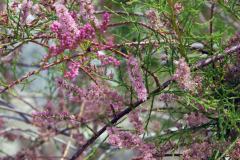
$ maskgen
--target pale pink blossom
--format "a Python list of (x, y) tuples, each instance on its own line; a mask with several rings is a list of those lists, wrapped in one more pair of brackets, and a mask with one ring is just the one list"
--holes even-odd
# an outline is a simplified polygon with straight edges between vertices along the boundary
[(81, 66), (80, 62), (71, 62), (68, 67), (69, 69), (70, 70), (66, 72), (64, 76), (64, 77), (69, 79), (73, 79), (78, 75), (80, 66)]
[(113, 127), (108, 127), (107, 130), (109, 135), (108, 142), (112, 145), (120, 148), (131, 149), (137, 150), (139, 154), (137, 159), (148, 160), (157, 160), (153, 157), (156, 152), (155, 146), (152, 144), (145, 143), (139, 136), (131, 133), (132, 132), (126, 131), (121, 131), (117, 128)]
[(186, 62), (184, 58), (182, 58), (175, 62), (176, 66), (177, 65), (175, 73), (173, 76), (173, 78), (178, 84), (181, 89), (188, 90), (193, 90), (195, 86), (194, 87), (194, 82), (192, 81), (191, 76), (190, 68)]
[(209, 119), (203, 114), (199, 112), (191, 112), (189, 115), (185, 116), (185, 119), (187, 123), (190, 127), (194, 127), (205, 124), (209, 122)]
[(185, 150), (183, 153), (183, 160), (207, 160), (211, 157), (213, 152), (211, 151), (213, 150), (212, 145), (208, 142), (204, 142), (200, 143), (194, 143), (188, 148), (190, 149)]
[(127, 66), (128, 74), (130, 78), (132, 85), (134, 89), (137, 94), (139, 100), (145, 101), (147, 98), (147, 92), (142, 76), (140, 67), (138, 62), (137, 59), (132, 56), (130, 56), (127, 62)]
[(129, 119), (130, 121), (133, 125), (138, 134), (142, 134), (144, 131), (144, 127), (142, 121), (140, 119), (140, 110), (138, 109), (136, 109), (130, 113), (129, 113), (128, 117), (129, 115)]

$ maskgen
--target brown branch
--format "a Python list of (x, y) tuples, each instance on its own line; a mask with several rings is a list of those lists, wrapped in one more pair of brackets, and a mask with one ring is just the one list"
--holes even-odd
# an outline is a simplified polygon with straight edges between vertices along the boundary
[(150, 26), (144, 23), (140, 22), (128, 21), (124, 21), (126, 22), (113, 23), (108, 25), (108, 27), (114, 27), (124, 25), (133, 24), (137, 24), (143, 26), (143, 27), (148, 29), (152, 31), (161, 35), (164, 34), (172, 34), (174, 33), (162, 31), (156, 30)]
[[(123, 111), (119, 113), (111, 120), (109, 124), (107, 124), (101, 129), (91, 138), (74, 153), (70, 160), (76, 160), (91, 144), (95, 142), (96, 139), (104, 133), (107, 128), (108, 127), (116, 123), (123, 117), (129, 113), (134, 109), (138, 107), (141, 104), (145, 102), (143, 101), (138, 101), (131, 105)], [(205, 60), (203, 60), (199, 61), (196, 65), (193, 66), (193, 70), (199, 69), (204, 67), (209, 64), (222, 59), (227, 55), (229, 55), (240, 49), (240, 43), (239, 45), (231, 47), (230, 49), (226, 49), (224, 55), (214, 56)], [(153, 95), (158, 93), (162, 90), (169, 86), (173, 81), (173, 79), (171, 78), (166, 81), (159, 87), (150, 93), (147, 99), (148, 99)]]
[(141, 17), (145, 17), (145, 15), (144, 14), (136, 13), (129, 13), (122, 11), (96, 11), (93, 13), (98, 14), (102, 14), (107, 13), (112, 14), (127, 15), (137, 16)]
[(161, 86), (158, 78), (155, 74), (150, 71), (143, 65), (142, 64), (142, 68), (148, 73), (152, 76), (155, 82), (157, 87), (160, 87)]

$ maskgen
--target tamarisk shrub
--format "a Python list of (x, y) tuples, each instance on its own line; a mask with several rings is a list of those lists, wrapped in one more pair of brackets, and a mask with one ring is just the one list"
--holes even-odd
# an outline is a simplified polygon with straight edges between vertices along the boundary
[(218, 160), (227, 159), (240, 160), (240, 58), (239, 9), (238, 1), (166, 0), (137, 0), (131, 1), (109, 0), (0, 0), (0, 136), (0, 160), (38, 160), (42, 159), (97, 160), (114, 159), (157, 160), (161, 159), (192, 160)]

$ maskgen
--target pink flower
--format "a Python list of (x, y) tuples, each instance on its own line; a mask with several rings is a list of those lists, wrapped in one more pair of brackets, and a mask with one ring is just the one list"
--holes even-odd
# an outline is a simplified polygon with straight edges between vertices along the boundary
[(103, 66), (107, 65), (111, 65), (111, 64), (115, 66), (119, 66), (120, 65), (120, 61), (115, 58), (114, 57), (103, 54), (102, 54), (99, 52), (96, 53), (98, 59), (101, 61), (101, 65)]
[(165, 102), (165, 103), (175, 101), (177, 98), (177, 96), (171, 93), (162, 93), (159, 98), (159, 100)]
[(212, 154), (212, 146), (211, 144), (207, 142), (202, 142), (204, 143), (195, 143), (191, 145), (189, 149), (185, 150), (183, 154), (183, 159), (186, 160), (208, 160), (208, 158), (210, 158)]
[(138, 134), (142, 134), (144, 131), (144, 127), (142, 121), (140, 119), (139, 110), (137, 109), (135, 110), (130, 113), (129, 113), (128, 117), (129, 115), (129, 119), (131, 123), (132, 123)]
[(178, 59), (180, 60), (175, 62), (177, 66), (175, 73), (173, 76), (173, 79), (178, 83), (179, 87), (185, 90), (193, 90), (194, 88), (194, 83), (191, 78), (191, 75), (190, 68), (187, 63), (186, 63), (184, 58), (180, 58), (182, 59)]
[(92, 0), (77, 0), (79, 1), (80, 9), (80, 14), (84, 20), (88, 21), (89, 20), (95, 23), (96, 27), (98, 24), (98, 23), (97, 19), (94, 14), (95, 10), (93, 5), (92, 4)]
[(185, 119), (186, 119), (188, 125), (191, 127), (200, 126), (198, 125), (207, 124), (205, 123), (209, 122), (209, 120), (206, 116), (199, 112), (191, 112), (191, 114), (187, 115)]
[(64, 77), (70, 79), (74, 79), (78, 74), (79, 68), (81, 64), (79, 63), (81, 62), (71, 62), (68, 67), (69, 69), (69, 71), (65, 73)]
[(109, 135), (108, 142), (112, 145), (120, 148), (133, 149), (137, 150), (139, 154), (140, 158), (139, 156), (138, 159), (149, 160), (156, 160), (153, 155), (156, 153), (156, 150), (154, 145), (145, 143), (142, 140), (138, 135), (135, 135), (130, 132), (126, 131), (121, 131), (118, 129), (114, 127), (108, 127), (107, 130)]
[(103, 20), (101, 26), (100, 24), (100, 29), (103, 33), (104, 32), (107, 30), (109, 21), (110, 21), (110, 14), (107, 12), (106, 11), (103, 15)]
[(159, 16), (158, 16), (156, 11), (151, 9), (151, 10), (146, 11), (146, 13), (145, 13), (147, 18), (149, 22), (149, 25), (155, 29), (159, 29), (161, 27), (160, 20)]
[(75, 14), (70, 13), (64, 5), (60, 4), (55, 4), (56, 12), (58, 17), (58, 21), (54, 21), (50, 27), (50, 28), (56, 35), (60, 43), (56, 48), (52, 47), (51, 48), (50, 52), (54, 55), (60, 54), (62, 52), (66, 49), (76, 49), (79, 43), (85, 40), (89, 39), (93, 39), (95, 36), (95, 29), (88, 23), (84, 25), (84, 26), (80, 28), (75, 21), (73, 16), (71, 16)]
[(59, 19), (59, 23), (61, 24), (61, 28), (64, 33), (64, 31), (67, 32), (76, 33), (78, 32), (78, 28), (76, 23), (72, 16), (71, 17), (71, 13), (69, 13), (67, 8), (64, 5), (60, 4), (55, 4), (55, 7), (57, 15)]
[(58, 87), (65, 90), (68, 92), (68, 95), (71, 102), (76, 103), (82, 106), (83, 103), (85, 107), (82, 110), (82, 117), (80, 117), (81, 121), (85, 122), (89, 122), (89, 121), (98, 119), (101, 115), (107, 116), (112, 118), (113, 117), (118, 113), (123, 110), (123, 109), (125, 105), (125, 99), (115, 91), (111, 88), (108, 88), (107, 86), (92, 84), (86, 88), (80, 88), (77, 86), (71, 83), (69, 83), (59, 78), (57, 80)]
[(86, 24), (81, 28), (77, 34), (77, 37), (78, 41), (81, 41), (85, 39), (93, 39), (95, 36), (95, 31), (93, 27), (88, 23)]
[(178, 2), (179, 3), (175, 3), (174, 6), (175, 11), (177, 14), (182, 13), (180, 12), (184, 9), (183, 8), (182, 4)]
[(61, 25), (58, 21), (54, 21), (51, 25), (50, 28), (52, 31), (56, 33), (59, 32), (60, 28), (61, 30)]
[(127, 62), (127, 67), (129, 76), (133, 87), (138, 96), (138, 99), (144, 101), (147, 99), (147, 91), (145, 86), (143, 80), (141, 72), (137, 59), (132, 56), (130, 56)]

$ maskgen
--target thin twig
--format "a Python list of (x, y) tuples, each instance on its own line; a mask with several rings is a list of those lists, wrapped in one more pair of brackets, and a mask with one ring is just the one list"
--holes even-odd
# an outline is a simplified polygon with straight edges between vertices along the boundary
[(125, 25), (132, 24), (137, 24), (143, 26), (143, 27), (148, 29), (154, 32), (162, 35), (163, 34), (172, 34), (174, 33), (162, 31), (156, 30), (150, 26), (144, 23), (140, 22), (129, 21), (125, 21), (123, 22), (113, 23), (108, 25), (108, 27), (113, 27)]
[(30, 77), (31, 76), (39, 73), (43, 70), (45, 70), (51, 67), (59, 64), (65, 61), (68, 61), (74, 58), (81, 56), (84, 56), (81, 54), (77, 54), (75, 55), (74, 55), (70, 57), (64, 57), (60, 59), (53, 62), (54, 63), (47, 64), (41, 67), (40, 68), (33, 71), (29, 72), (25, 75), (15, 81), (12, 82), (1, 90), (0, 93), (0, 94), (6, 92), (6, 91), (14, 86), (19, 84)]
[(162, 86), (160, 84), (160, 82), (157, 76), (146, 68), (146, 67), (142, 65), (142, 68), (152, 76), (155, 82), (157, 87), (158, 87)]
[(129, 13), (122, 11), (95, 11), (94, 14), (102, 14), (106, 13), (113, 14), (126, 15), (130, 15), (142, 17), (146, 17), (145, 16), (144, 14), (136, 13)]

